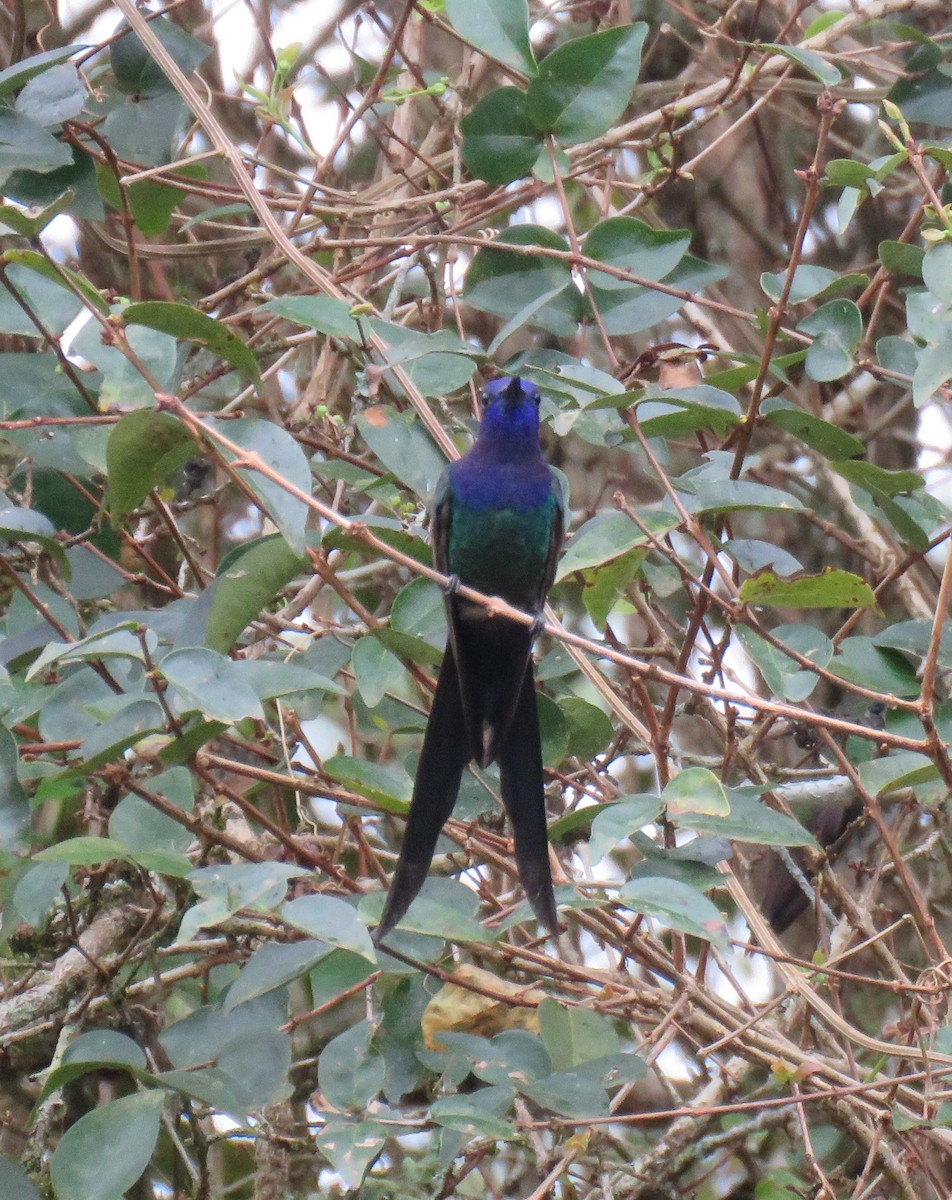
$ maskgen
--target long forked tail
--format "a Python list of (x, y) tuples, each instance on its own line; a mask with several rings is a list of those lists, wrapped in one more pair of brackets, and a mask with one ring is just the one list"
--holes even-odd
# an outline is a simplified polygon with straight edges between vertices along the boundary
[(381, 920), (373, 936), (377, 944), (400, 922), (425, 881), (440, 833), (456, 802), (463, 770), (471, 756), (465, 724), (456, 662), (452, 649), (448, 647), (444, 656), (425, 733), (406, 827), (399, 858)]
[(547, 831), (545, 815), (542, 756), (533, 668), (529, 660), (507, 735), (498, 748), (497, 759), (500, 770), (501, 794), (514, 830), (516, 860), (521, 882), (537, 918), (553, 936), (558, 937), (558, 922), (549, 863)]

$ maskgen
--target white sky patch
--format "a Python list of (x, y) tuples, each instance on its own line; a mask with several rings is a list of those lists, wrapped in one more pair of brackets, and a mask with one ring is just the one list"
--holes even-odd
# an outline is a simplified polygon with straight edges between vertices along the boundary
[(919, 413), (917, 439), (923, 448), (919, 451), (917, 467), (927, 474), (927, 489), (930, 494), (946, 504), (952, 505), (952, 466), (949, 461), (949, 451), (952, 446), (952, 423), (945, 408), (934, 401), (923, 406)]

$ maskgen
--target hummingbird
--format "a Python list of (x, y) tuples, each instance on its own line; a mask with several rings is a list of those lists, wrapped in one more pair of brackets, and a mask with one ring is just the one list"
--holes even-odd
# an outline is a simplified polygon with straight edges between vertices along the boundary
[[(442, 473), (431, 513), (435, 567), (450, 579), (445, 596), (449, 633), (423, 742), (403, 842), (383, 914), (373, 937), (378, 944), (400, 921), (425, 881), (438, 837), (455, 804), (464, 768), (472, 761), (483, 769), (495, 761), (499, 767), (501, 796), (513, 829), (518, 873), (528, 899), (540, 923), (557, 936), (557, 917), (549, 864), (541, 745), (531, 645), (542, 625), (542, 613), (564, 535), (564, 511), (560, 482), (543, 457), (539, 437), (539, 389), (519, 376), (504, 376), (487, 384), (480, 427), (472, 449)], [(502, 599), (537, 618), (531, 626), (508, 619), (458, 595), (460, 584)]]

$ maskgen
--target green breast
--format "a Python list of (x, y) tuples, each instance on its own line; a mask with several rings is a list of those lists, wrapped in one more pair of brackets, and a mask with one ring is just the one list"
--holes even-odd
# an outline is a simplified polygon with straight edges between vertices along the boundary
[(536, 604), (546, 570), (556, 500), (551, 496), (543, 506), (517, 512), (509, 509), (472, 509), (457, 499), (454, 503), (448, 548), (449, 568), (464, 583), (488, 594), (498, 595), (517, 606), (532, 609)]

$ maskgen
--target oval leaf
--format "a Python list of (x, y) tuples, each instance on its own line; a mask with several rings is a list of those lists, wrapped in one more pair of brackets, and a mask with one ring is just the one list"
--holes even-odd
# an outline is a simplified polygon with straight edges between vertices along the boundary
[(445, 0), (446, 17), (461, 36), (489, 56), (500, 62), (535, 74), (536, 66), (529, 40), (529, 9), (527, 0)]
[(178, 339), (202, 345), (236, 369), (256, 380), (260, 380), (259, 368), (253, 351), (224, 323), (189, 305), (160, 301), (149, 301), (129, 305), (120, 313), (125, 324), (142, 325), (170, 335)]
[(568, 143), (579, 142), (599, 137), (613, 125), (627, 108), (639, 72), (642, 48), (648, 29), (647, 23), (617, 27), (568, 41), (545, 58), (528, 88), (528, 114), (538, 129)]
[(198, 455), (196, 444), (183, 423), (169, 413), (147, 409), (127, 414), (112, 428), (106, 447), (106, 460), (109, 485), (107, 503), (113, 517), (122, 517), (137, 507), (148, 495), (151, 490), (166, 480), (188, 460)]
[(473, 176), (495, 185), (503, 185), (530, 173), (543, 148), (542, 139), (528, 115), (525, 93), (514, 87), (501, 87), (489, 92), (460, 122), (463, 139), (461, 155), (464, 164)]
[(160, 1091), (145, 1091), (105, 1104), (84, 1116), (66, 1131), (53, 1154), (51, 1162), (51, 1178), (58, 1200), (119, 1200), (140, 1177), (148, 1165), (157, 1141), (164, 1098)]
[(877, 608), (877, 602), (873, 588), (858, 576), (840, 569), (828, 568), (821, 574), (801, 576), (794, 578), (779, 578), (769, 570), (744, 581), (739, 591), (740, 601), (758, 606), (805, 608)]

